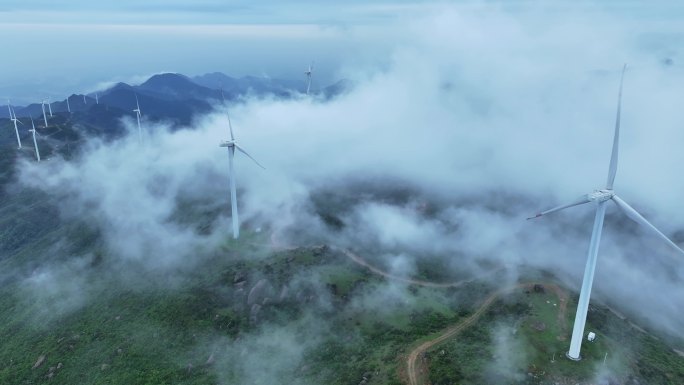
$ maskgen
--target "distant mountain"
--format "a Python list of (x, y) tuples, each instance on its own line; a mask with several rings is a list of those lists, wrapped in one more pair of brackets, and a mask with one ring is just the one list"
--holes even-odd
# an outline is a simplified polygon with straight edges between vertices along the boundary
[(334, 98), (349, 91), (353, 88), (353, 82), (347, 79), (343, 79), (331, 85), (324, 88), (320, 91), (320, 95), (321, 95), (327, 100)]
[[(50, 141), (39, 139), (58, 151), (63, 151), (65, 144), (70, 155), (75, 150), (82, 139), (95, 136), (108, 140), (113, 139), (125, 134), (120, 119), (126, 116), (133, 118), (137, 98), (144, 119), (157, 122), (162, 121), (169, 123), (173, 127), (190, 126), (194, 116), (210, 112), (223, 95), (228, 102), (235, 101), (245, 96), (271, 96), (285, 99), (303, 96), (305, 85), (304, 80), (290, 80), (248, 76), (240, 78), (233, 78), (222, 73), (217, 72), (191, 78), (177, 73), (156, 74), (140, 85), (134, 86), (124, 83), (118, 83), (106, 90), (99, 91), (99, 105), (93, 97), (77, 94), (70, 95), (67, 99), (50, 103), (53, 116), (49, 116), (49, 108), (45, 106), (48, 123), (46, 128), (43, 117), (43, 106), (39, 103), (34, 103), (27, 106), (12, 106), (21, 121), (20, 135), (28, 140), (29, 116), (33, 118), (40, 134), (50, 133)], [(329, 100), (348, 91), (352, 86), (348, 80), (342, 80), (327, 87), (313, 91), (313, 96), (318, 100)], [(11, 135), (14, 126), (6, 120), (6, 133), (0, 142), (10, 145), (15, 138)], [(0, 107), (0, 118), (9, 118), (9, 113), (6, 105)], [(65, 142), (61, 138), (61, 134), (54, 134), (55, 129), (71, 138)], [(24, 155), (30, 156), (30, 152)]]
[(304, 93), (306, 85), (304, 80), (291, 80), (271, 78), (248, 76), (240, 78), (234, 78), (219, 72), (215, 72), (199, 76), (195, 76), (191, 80), (199, 85), (216, 90), (223, 89), (227, 99), (242, 95), (251, 94), (261, 95), (270, 94), (281, 97), (291, 97), (299, 93)]
[(194, 82), (189, 78), (181, 74), (171, 73), (166, 73), (153, 76), (139, 86), (135, 87), (138, 92), (145, 93), (154, 93), (159, 99), (174, 100), (183, 100), (196, 99), (196, 100), (221, 99), (220, 91), (203, 86)]
[(185, 125), (190, 124), (194, 115), (198, 113), (204, 113), (208, 112), (212, 109), (212, 105), (206, 100), (202, 99), (191, 98), (183, 99), (182, 94), (175, 91), (173, 95), (169, 94), (164, 94), (155, 90), (151, 87), (143, 88), (140, 86), (134, 87), (121, 83), (110, 89), (102, 94), (99, 99), (101, 104), (122, 110), (124, 113), (133, 115), (133, 110), (136, 109), (136, 96), (143, 116), (156, 120), (168, 120), (181, 125)]
[[(190, 124), (193, 114), (210, 112), (214, 103), (223, 97), (228, 101), (233, 101), (247, 95), (256, 96), (265, 96), (270, 95), (280, 98), (291, 98), (305, 93), (306, 83), (304, 79), (297, 80), (247, 76), (239, 78), (234, 78), (219, 72), (215, 72), (191, 78), (177, 73), (165, 73), (155, 75), (136, 87), (125, 83), (118, 83), (106, 90), (99, 91), (99, 104), (121, 110), (120, 115), (127, 114), (135, 108), (135, 98), (137, 94), (144, 115), (155, 120), (169, 120), (178, 124)], [(348, 80), (341, 80), (329, 86), (311, 91), (314, 95), (328, 100), (347, 91), (352, 85)], [(72, 112), (88, 112), (96, 105), (95, 98), (73, 93), (69, 98), (69, 106)], [(14, 106), (17, 116), (39, 118), (43, 115), (41, 103), (34, 103), (27, 106)], [(68, 111), (66, 100), (51, 103), (53, 113)], [(0, 118), (9, 118), (9, 113), (6, 105), (0, 105)], [(92, 114), (97, 114), (99, 110), (93, 110)]]

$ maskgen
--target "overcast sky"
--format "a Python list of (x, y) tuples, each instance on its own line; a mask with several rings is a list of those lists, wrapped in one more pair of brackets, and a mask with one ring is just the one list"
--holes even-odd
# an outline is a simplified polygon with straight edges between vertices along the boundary
[[(0, 97), (11, 97), (16, 103), (40, 99), (48, 95), (59, 98), (71, 93), (93, 91), (98, 84), (113, 81), (140, 82), (153, 73), (178, 72), (190, 75), (219, 71), (235, 76), (249, 75), (292, 78), (303, 77), (303, 71), (312, 59), (316, 62), (315, 86), (323, 86), (346, 75), (350, 69), (386, 66), (394, 49), (407, 40), (405, 25), (447, 3), (392, 0), (346, 1), (334, 4), (302, 0), (295, 1), (151, 0), (92, 1), (4, 0), (0, 3), (0, 34), (10, 38), (5, 47), (10, 47), (0, 64)], [(537, 13), (540, 19), (577, 18), (589, 17), (597, 13), (610, 14), (634, 24), (634, 37), (646, 39), (654, 32), (659, 36), (644, 44), (654, 44), (665, 55), (670, 54), (667, 42), (681, 37), (679, 24), (684, 6), (677, 2), (664, 1), (645, 4), (634, 1), (589, 2), (477, 1), (455, 1), (460, 7), (488, 12), (493, 9), (515, 14)]]

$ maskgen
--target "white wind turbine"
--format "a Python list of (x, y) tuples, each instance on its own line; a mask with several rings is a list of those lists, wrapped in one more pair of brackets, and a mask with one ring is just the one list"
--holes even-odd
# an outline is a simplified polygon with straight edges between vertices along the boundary
[(584, 195), (573, 202), (544, 211), (528, 219), (532, 219), (571, 207), (591, 202), (596, 202), (596, 212), (580, 294), (570, 346), (567, 356), (573, 360), (580, 360), (580, 350), (583, 337), (595, 269), (607, 202), (611, 200), (631, 219), (646, 228), (684, 255), (683, 251), (624, 201), (613, 192), (613, 185), (617, 169), (621, 105), (622, 85), (626, 64), (622, 71), (619, 90), (615, 130), (608, 176), (605, 189), (600, 189)]
[(265, 168), (242, 148), (237, 143), (234, 136), (230, 119), (228, 115), (229, 130), (231, 139), (228, 141), (224, 141), (220, 143), (220, 147), (227, 147), (229, 154), (230, 189), (231, 195), (231, 211), (233, 234), (233, 238), (236, 239), (239, 237), (239, 226), (237, 202), (235, 174), (234, 169), (234, 157), (236, 148), (252, 160), (260, 167), (265, 170)]
[(86, 96), (85, 94), (81, 95), (83, 96), (83, 101), (85, 106), (87, 103)]
[(47, 117), (45, 109), (46, 100), (44, 100), (41, 102), (41, 106), (44, 119), (45, 127), (48, 127)]
[(66, 101), (68, 112), (71, 113), (69, 99), (70, 96), (67, 96)]
[(10, 104), (9, 98), (8, 100), (8, 108), (10, 116), (10, 120), (14, 123), (15, 132), (18, 144), (18, 149), (21, 149), (22, 147), (19, 132), (18, 134), (18, 129), (17, 122), (23, 125), (21, 121), (17, 119), (16, 114)]
[(49, 111), (50, 117), (53, 117), (53, 113), (52, 112), (50, 98), (47, 98), (47, 104)]
[(37, 145), (36, 134), (36, 129), (33, 120), (31, 116), (32, 129), (28, 131), (32, 133), (32, 135), (37, 161), (40, 162), (41, 160), (38, 147)]
[(307, 70), (304, 72), (307, 77), (307, 82), (306, 95), (309, 95), (312, 77), (314, 63), (312, 62), (309, 66)]
[(142, 138), (141, 121), (141, 112), (137, 96), (137, 94), (135, 94), (136, 104), (136, 108), (132, 111), (136, 113), (139, 140), (142, 144)]
[(99, 96), (97, 92), (96, 91), (95, 96), (96, 104), (99, 104)]

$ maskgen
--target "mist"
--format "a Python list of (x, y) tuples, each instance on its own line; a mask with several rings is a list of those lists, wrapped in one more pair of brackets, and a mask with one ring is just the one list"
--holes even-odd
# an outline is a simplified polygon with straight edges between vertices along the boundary
[[(425, 261), (447, 265), (444, 281), (455, 281), (503, 267), (510, 283), (535, 268), (552, 272), (569, 288), (579, 289), (594, 214), (589, 204), (534, 221), (524, 221), (529, 215), (604, 186), (611, 149), (620, 70), (628, 62), (624, 88), (619, 167), (614, 189), (665, 234), (682, 244), (684, 179), (678, 177), (679, 166), (684, 163), (681, 97), (684, 75), (676, 54), (674, 64), (663, 65), (663, 50), (644, 43), (653, 37), (635, 32), (633, 21), (601, 12), (583, 14), (570, 9), (563, 16), (536, 11), (511, 13), (482, 6), (466, 10), (445, 5), (433, 14), (404, 25), (393, 42), (386, 42), (393, 52), (386, 67), (356, 67), (350, 59), (343, 72), (356, 87), (328, 103), (305, 97), (288, 100), (250, 98), (197, 119), (191, 126), (178, 130), (145, 121), (146, 138), (141, 145), (134, 134), (108, 145), (94, 140), (76, 161), (22, 162), (19, 183), (43, 190), (59, 199), (63, 216), (84, 218), (101, 232), (109, 260), (123, 279), (137, 270), (164, 272), (164, 282), (193, 270), (225, 243), (230, 231), (227, 153), (217, 144), (228, 137), (228, 111), (239, 143), (267, 169), (263, 170), (237, 153), (236, 169), (242, 231), (269, 230), (289, 246), (324, 243), (352, 249), (398, 276), (411, 277)], [(684, 297), (684, 259), (611, 206), (608, 210), (592, 298), (612, 305), (660, 332), (684, 338), (684, 319), (680, 318)], [(289, 336), (281, 348), (270, 350), (261, 343), (263, 336), (255, 333), (231, 348), (238, 356), (241, 344), (254, 344), (291, 367), (309, 344)], [(177, 218), (180, 204), (198, 205), (215, 213), (207, 231), (200, 231)], [(406, 285), (389, 283), (354, 302), (361, 307), (402, 298)], [(68, 266), (26, 277), (30, 287), (52, 288), (56, 280), (69, 281)], [(250, 359), (242, 365), (225, 362), (218, 371), (255, 373)], [(326, 206), (342, 225), (335, 229), (322, 221), (320, 205)], [(277, 379), (283, 370), (279, 364), (259, 375)], [(306, 327), (324, 333), (323, 321), (309, 319)], [(66, 312), (75, 310), (89, 298), (63, 305)], [(397, 187), (406, 193), (400, 199), (387, 191)], [(326, 200), (316, 205), (319, 196), (339, 196), (339, 201)], [(74, 275), (86, 274), (78, 263), (72, 269)], [(501, 350), (509, 343), (500, 335)], [(121, 122), (133, 131), (131, 120)], [(231, 253), (230, 258), (250, 258)], [(261, 376), (254, 383), (269, 382)], [(87, 285), (86, 279), (71, 285)]]

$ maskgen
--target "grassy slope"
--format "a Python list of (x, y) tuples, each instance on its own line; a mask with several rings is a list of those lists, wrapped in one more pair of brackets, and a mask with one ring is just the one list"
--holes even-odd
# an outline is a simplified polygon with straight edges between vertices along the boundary
[[(606, 309), (592, 306), (585, 331), (595, 331), (598, 337), (593, 343), (584, 342), (582, 348), (582, 359), (579, 363), (568, 360), (564, 355), (568, 348), (576, 302), (571, 301), (566, 316), (567, 327), (562, 331), (558, 326), (558, 308), (559, 300), (553, 292), (527, 294), (519, 292), (496, 303), (481, 320), (456, 338), (436, 348), (429, 354), (430, 364), (430, 379), (433, 385), (498, 383), (497, 381), (514, 384), (588, 383), (605, 373), (604, 380), (611, 380), (615, 383), (627, 383), (636, 379), (648, 384), (684, 384), (684, 360), (656, 338), (633, 329), (628, 322), (619, 318)], [(511, 331), (509, 345), (517, 346), (512, 359), (505, 354), (492, 331), (498, 328)]]
[[(315, 313), (339, 333), (332, 333), (306, 354), (306, 366), (293, 368), (286, 382), (294, 379), (315, 384), (358, 384), (365, 374), (369, 384), (398, 385), (397, 372), (401, 362), (401, 352), (465, 317), (492, 288), (471, 284), (458, 289), (427, 289), (397, 285), (402, 301), (390, 300), (360, 307), (356, 301), (393, 286), (337, 254), (316, 249), (301, 249), (272, 253), (257, 245), (267, 243), (263, 236), (247, 233), (239, 244), (226, 239), (225, 246), (181, 284), (170, 289), (149, 288), (142, 290), (129, 288), (109, 273), (106, 256), (97, 232), (83, 222), (57, 220), (57, 203), (37, 191), (24, 190), (1, 194), (0, 208), (1, 271), (30, 271), (42, 263), (69, 255), (91, 255), (88, 263), (102, 278), (93, 287), (87, 302), (60, 316), (49, 313), (50, 303), (65, 300), (48, 294), (39, 302), (32, 302), (23, 282), (6, 281), (0, 291), (0, 384), (78, 383), (105, 384), (216, 384), (217, 370), (206, 362), (212, 352), (201, 347), (216, 336), (234, 340), (245, 334), (261, 332), (268, 324), (284, 325), (301, 318), (311, 304), (291, 301), (266, 307), (260, 322), (250, 323), (244, 295), (238, 295), (233, 279), (239, 272), (245, 275), (247, 288), (264, 276), (277, 288), (300, 274), (321, 285), (332, 307)], [(554, 298), (549, 294), (516, 297), (492, 308), (485, 320), (431, 354), (433, 383), (481, 383), (481, 374), (493, 355), (490, 330), (497, 324), (518, 325), (518, 335), (525, 344), (525, 363), (513, 362), (509, 367), (526, 377), (528, 372), (543, 378), (591, 375), (608, 350), (610, 367), (618, 371), (628, 370), (652, 384), (683, 384), (684, 359), (673, 354), (661, 341), (634, 331), (623, 321), (602, 309), (590, 311), (588, 330), (600, 330), (598, 341), (584, 347), (581, 367), (559, 357), (567, 348), (567, 341), (559, 341), (554, 308), (545, 302)], [(3, 184), (12, 179), (11, 166), (17, 153), (3, 150), (0, 155)], [(210, 213), (194, 213), (182, 217), (202, 227)], [(420, 271), (427, 279), (441, 267), (425, 265)], [(532, 318), (547, 325), (543, 333), (530, 328)], [(37, 369), (31, 368), (42, 355), (46, 359)], [(237, 254), (249, 255), (246, 259), (231, 258)], [(550, 358), (556, 352), (556, 363), (550, 364)]]

